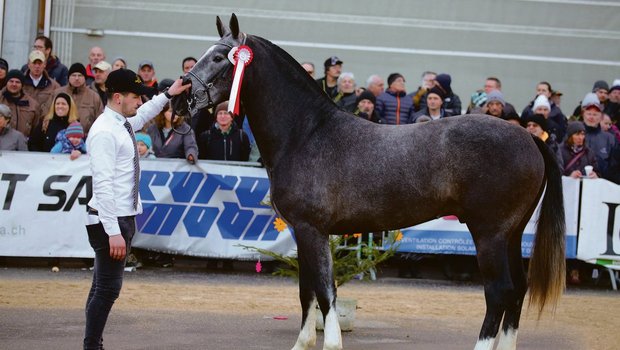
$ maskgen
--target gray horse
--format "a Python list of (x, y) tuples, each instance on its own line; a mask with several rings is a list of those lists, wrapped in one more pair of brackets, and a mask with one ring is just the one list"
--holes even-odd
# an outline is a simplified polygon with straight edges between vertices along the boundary
[[(234, 13), (227, 29), (217, 17), (217, 27), (221, 39), (202, 56), (186, 78), (193, 85), (187, 101), (192, 108), (202, 109), (229, 98), (233, 77), (233, 65), (227, 56), (233, 48), (245, 45), (253, 50), (253, 59), (245, 70), (240, 97), (271, 182), (271, 200), (276, 211), (294, 230), (298, 248), (300, 299), (303, 313), (300, 333), (293, 350), (308, 349), (316, 344), (315, 307), (317, 302), (325, 318), (324, 349), (342, 349), (342, 341), (335, 308), (336, 294), (327, 235), (377, 231), (407, 227), (446, 215), (455, 215), (468, 226), (477, 249), (477, 259), (484, 284), (486, 313), (475, 349), (492, 349), (501, 323), (502, 327), (498, 348), (515, 349), (520, 316), (526, 291), (530, 288), (530, 304), (536, 305), (540, 314), (546, 304), (555, 306), (564, 288), (565, 255), (564, 220), (561, 174), (553, 155), (542, 141), (529, 135), (525, 130), (497, 118), (479, 115), (452, 117), (421, 124), (395, 126), (374, 124), (340, 110), (322, 91), (294, 59), (280, 48), (265, 39), (240, 32), (237, 19)], [(544, 191), (528, 279), (525, 274), (521, 254), (522, 233)], [(176, 113), (187, 113), (186, 100), (174, 100)]]

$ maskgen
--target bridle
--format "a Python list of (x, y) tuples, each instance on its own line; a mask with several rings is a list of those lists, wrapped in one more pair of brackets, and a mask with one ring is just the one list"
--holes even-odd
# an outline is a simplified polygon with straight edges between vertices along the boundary
[[(197, 80), (200, 85), (201, 85), (199, 89), (194, 90), (191, 94), (188, 94), (187, 104), (190, 110), (194, 109), (193, 107), (198, 103), (202, 103), (207, 100), (207, 108), (213, 107), (214, 103), (210, 93), (210, 91), (214, 86), (218, 79), (222, 79), (228, 70), (225, 68), (219, 76), (215, 76), (214, 79), (207, 83), (191, 70), (187, 74)], [(214, 45), (219, 45), (224, 46), (230, 49), (229, 52), (233, 49), (233, 46), (222, 42), (218, 42)], [(240, 33), (242, 36), (242, 41), (241, 45), (244, 45), (247, 37), (246, 33)]]

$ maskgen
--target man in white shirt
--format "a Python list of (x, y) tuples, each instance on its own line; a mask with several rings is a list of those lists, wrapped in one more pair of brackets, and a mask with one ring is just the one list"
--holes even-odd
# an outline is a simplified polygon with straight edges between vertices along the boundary
[(92, 125), (87, 141), (92, 175), (93, 195), (88, 204), (88, 223), (86, 227), (89, 237), (89, 241), (95, 252), (95, 263), (92, 286), (86, 304), (86, 322), (84, 344), (84, 349), (103, 349), (102, 333), (114, 301), (118, 298), (122, 283), (126, 255), (130, 248), (132, 238), (135, 232), (135, 216), (143, 211), (138, 196), (139, 174), (138, 154), (133, 130), (139, 130), (162, 110), (172, 96), (177, 95), (188, 89), (190, 85), (182, 86), (182, 79), (177, 79), (165, 93), (157, 96), (142, 106), (141, 97), (148, 88), (143, 85), (141, 79), (131, 70), (120, 69), (110, 73), (106, 81), (108, 103), (103, 112)]

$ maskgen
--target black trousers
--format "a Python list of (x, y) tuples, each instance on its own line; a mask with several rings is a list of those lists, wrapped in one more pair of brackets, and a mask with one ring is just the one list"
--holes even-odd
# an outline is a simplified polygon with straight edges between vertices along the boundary
[[(120, 260), (113, 260), (110, 256), (109, 238), (101, 223), (86, 226), (90, 244), (95, 252), (95, 259), (92, 285), (87, 299), (85, 311), (86, 319), (84, 349), (103, 349), (102, 334), (110, 311), (121, 290), (124, 270), (126, 259)], [(118, 217), (121, 233), (126, 243), (128, 256), (131, 246), (131, 242), (136, 230), (135, 216)]]

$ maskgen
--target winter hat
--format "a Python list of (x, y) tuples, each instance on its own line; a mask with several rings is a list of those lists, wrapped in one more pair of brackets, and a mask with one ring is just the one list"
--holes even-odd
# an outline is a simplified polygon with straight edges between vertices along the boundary
[(574, 134), (578, 132), (583, 131), (585, 132), (585, 127), (583, 123), (579, 121), (573, 121), (568, 123), (566, 137), (567, 139), (571, 137)]
[(615, 90), (620, 90), (620, 79), (615, 79), (612, 84), (611, 89), (610, 87), (609, 93), (610, 93)]
[(23, 84), (25, 78), (23, 74), (20, 70), (16, 69), (13, 69), (9, 71), (6, 76), (6, 81), (8, 82), (9, 80), (14, 78), (19, 79), (22, 84)]
[(67, 138), (72, 137), (84, 138), (84, 133), (82, 125), (78, 122), (72, 122), (66, 129), (65, 134)]
[(167, 78), (163, 79), (158, 83), (158, 89), (160, 93), (161, 93), (168, 88), (174, 83), (174, 80)]
[(404, 76), (399, 73), (393, 73), (389, 75), (387, 79), (388, 87), (391, 86), (394, 81), (398, 78), (403, 78), (404, 81)]
[(608, 91), (609, 91), (609, 87), (606, 81), (602, 80), (599, 80), (595, 82), (593, 86), (592, 91), (594, 93), (599, 90), (602, 89)]
[(445, 100), (446, 96), (446, 92), (439, 86), (434, 86), (434, 87), (430, 89), (427, 93), (427, 96), (432, 93), (437, 95), (443, 100), (441, 101)]
[(217, 116), (218, 112), (223, 110), (226, 111), (228, 110), (228, 101), (225, 101), (217, 105), (215, 111), (214, 110), (214, 115)]
[(358, 96), (356, 100), (356, 104), (360, 104), (358, 103), (363, 100), (368, 100), (374, 105), (376, 105), (376, 98), (374, 94), (369, 91), (365, 90)]
[(512, 111), (506, 114), (507, 115), (502, 116), (502, 119), (507, 120), (505, 121), (515, 120), (520, 123), (521, 123), (521, 119), (517, 113)]
[(481, 91), (476, 92), (471, 95), (471, 103), (476, 106), (478, 107), (482, 107), (487, 101), (487, 95), (485, 91), (481, 90)]
[(602, 107), (599, 100), (597, 95), (594, 93), (587, 93), (582, 101), (581, 106), (583, 110), (587, 109), (591, 107), (595, 107), (596, 108), (600, 111), (602, 111)]
[(70, 76), (74, 73), (79, 73), (86, 77), (86, 69), (83, 64), (79, 63), (75, 63), (73, 64), (72, 64), (68, 72), (68, 76)]
[(551, 108), (548, 98), (544, 95), (543, 96), (542, 94), (537, 96), (531, 109), (533, 112), (539, 107), (546, 107), (550, 112)]
[(487, 104), (493, 101), (496, 101), (501, 103), (504, 107), (506, 103), (505, 101), (502, 93), (498, 90), (491, 90), (487, 95), (487, 100), (486, 102)]
[(452, 91), (451, 88), (451, 76), (448, 74), (443, 73), (436, 76), (435, 80), (441, 87), (445, 92), (446, 96), (450, 95)]
[(152, 140), (148, 134), (140, 132), (136, 133), (135, 134), (136, 142), (143, 142), (149, 150), (152, 146)]
[(528, 122), (533, 122), (539, 125), (544, 131), (548, 131), (548, 126), (546, 118), (543, 115), (539, 114), (535, 114), (531, 115), (527, 115), (521, 120), (523, 127), (527, 127)]
[(2, 69), (6, 71), (8, 71), (9, 67), (9, 65), (7, 61), (5, 59), (1, 58), (0, 59), (0, 69)]

